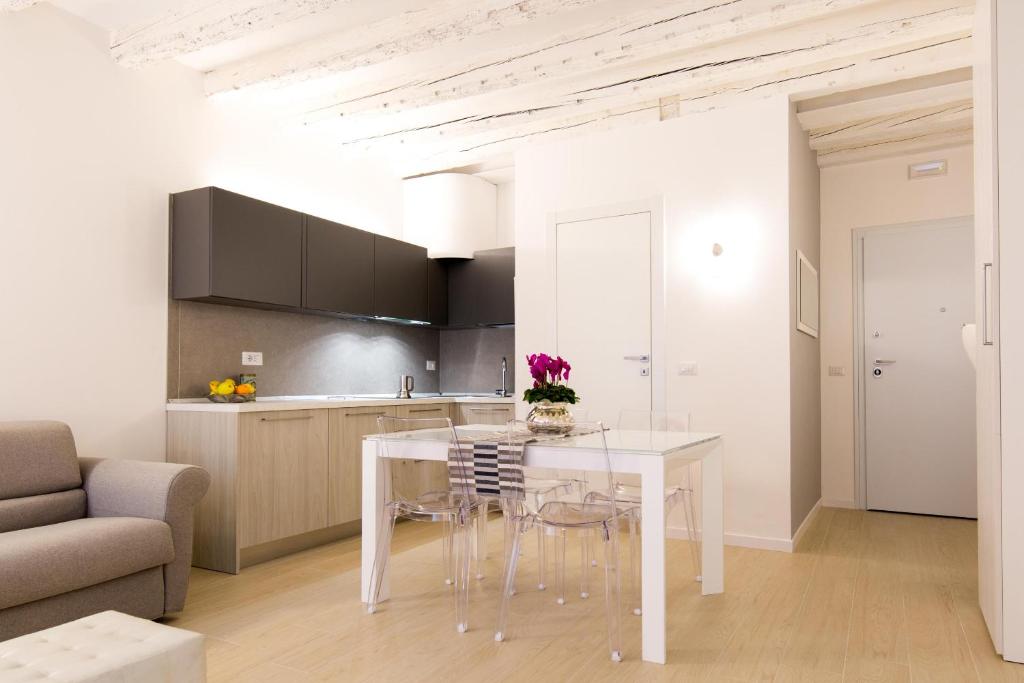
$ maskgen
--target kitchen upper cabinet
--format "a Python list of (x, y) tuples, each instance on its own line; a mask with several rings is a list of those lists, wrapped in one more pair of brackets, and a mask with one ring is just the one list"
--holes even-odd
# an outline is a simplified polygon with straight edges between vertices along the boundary
[(448, 279), (446, 266), (441, 262), (435, 259), (427, 259), (427, 287), (428, 309), (427, 321), (434, 325), (445, 326), (448, 322)]
[(331, 526), (359, 520), (362, 512), (362, 448), (364, 435), (379, 433), (377, 418), (383, 416), (395, 416), (395, 407), (391, 406), (330, 409), (329, 509), (328, 521)]
[(300, 308), (302, 295), (303, 239), (303, 216), (298, 212), (213, 187), (209, 187), (172, 195), (172, 294), (173, 298), (225, 303), (248, 303), (278, 307)]
[(309, 310), (352, 315), (371, 315), (373, 311), (373, 274), (374, 234), (307, 215), (303, 298), (302, 307)]
[(405, 320), (426, 321), (428, 316), (427, 305), (427, 250), (419, 246), (375, 234), (374, 238), (373, 277), (374, 282), (373, 315)]
[(449, 314), (448, 324), (453, 327), (513, 324), (515, 319), (514, 300), (515, 249), (510, 247), (476, 252), (472, 260), (451, 263), (448, 270)]

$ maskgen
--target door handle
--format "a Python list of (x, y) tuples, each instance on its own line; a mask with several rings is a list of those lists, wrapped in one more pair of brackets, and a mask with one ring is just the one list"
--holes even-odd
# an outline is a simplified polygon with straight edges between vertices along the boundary
[(271, 417), (261, 417), (260, 422), (280, 422), (302, 420), (309, 420), (315, 417), (311, 414), (302, 415), (270, 418)]
[(894, 364), (897, 362), (894, 360), (880, 359), (876, 359), (873, 364), (876, 366), (889, 365)]
[(989, 346), (995, 345), (991, 329), (990, 311), (992, 283), (992, 277), (993, 263), (983, 263), (982, 309), (982, 345)]
[(634, 355), (632, 356), (628, 355), (624, 356), (624, 360), (631, 361), (636, 361), (644, 363), (650, 362), (650, 355)]

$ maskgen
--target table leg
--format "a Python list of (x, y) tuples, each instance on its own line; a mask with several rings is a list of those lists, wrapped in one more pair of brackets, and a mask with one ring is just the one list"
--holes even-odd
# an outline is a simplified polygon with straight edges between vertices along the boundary
[[(384, 500), (386, 494), (387, 468), (388, 464), (384, 458), (379, 458), (377, 442), (364, 439), (362, 453), (362, 524), (361, 547), (361, 600), (366, 604), (369, 600), (369, 589), (376, 551)], [(385, 601), (389, 596), (389, 568), (384, 574), (381, 584), (380, 599)]]
[(649, 458), (653, 462), (641, 473), (642, 515), (642, 660), (664, 664), (666, 661), (666, 565), (665, 550), (666, 528), (665, 503), (665, 478), (664, 461), (660, 458)]
[(701, 462), (701, 486), (702, 578), (702, 592), (705, 596), (724, 592), (724, 473), (723, 469), (724, 443), (720, 438), (712, 450)]

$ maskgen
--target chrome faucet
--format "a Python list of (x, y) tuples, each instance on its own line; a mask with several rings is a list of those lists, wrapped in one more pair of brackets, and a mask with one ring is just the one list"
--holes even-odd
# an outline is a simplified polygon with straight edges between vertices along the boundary
[(495, 391), (496, 395), (503, 397), (507, 397), (509, 395), (507, 389), (507, 361), (506, 357), (503, 357), (501, 363), (501, 388)]

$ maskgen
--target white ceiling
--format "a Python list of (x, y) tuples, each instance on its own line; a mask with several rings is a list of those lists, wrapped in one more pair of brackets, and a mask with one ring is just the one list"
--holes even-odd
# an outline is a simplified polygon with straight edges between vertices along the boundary
[[(969, 73), (973, 0), (51, 0), (53, 4), (111, 31), (112, 56), (127, 68), (141, 68), (171, 58), (204, 73), (208, 94), (233, 97), (273, 112), (286, 125), (300, 125), (347, 155), (385, 155), (399, 160), (408, 174), (458, 167), (484, 168), (505, 163), (517, 147), (533, 141), (684, 115), (754, 98), (785, 94), (796, 101), (822, 165), (943, 144), (970, 143)], [(0, 0), (0, 9), (16, 9), (35, 0)]]

